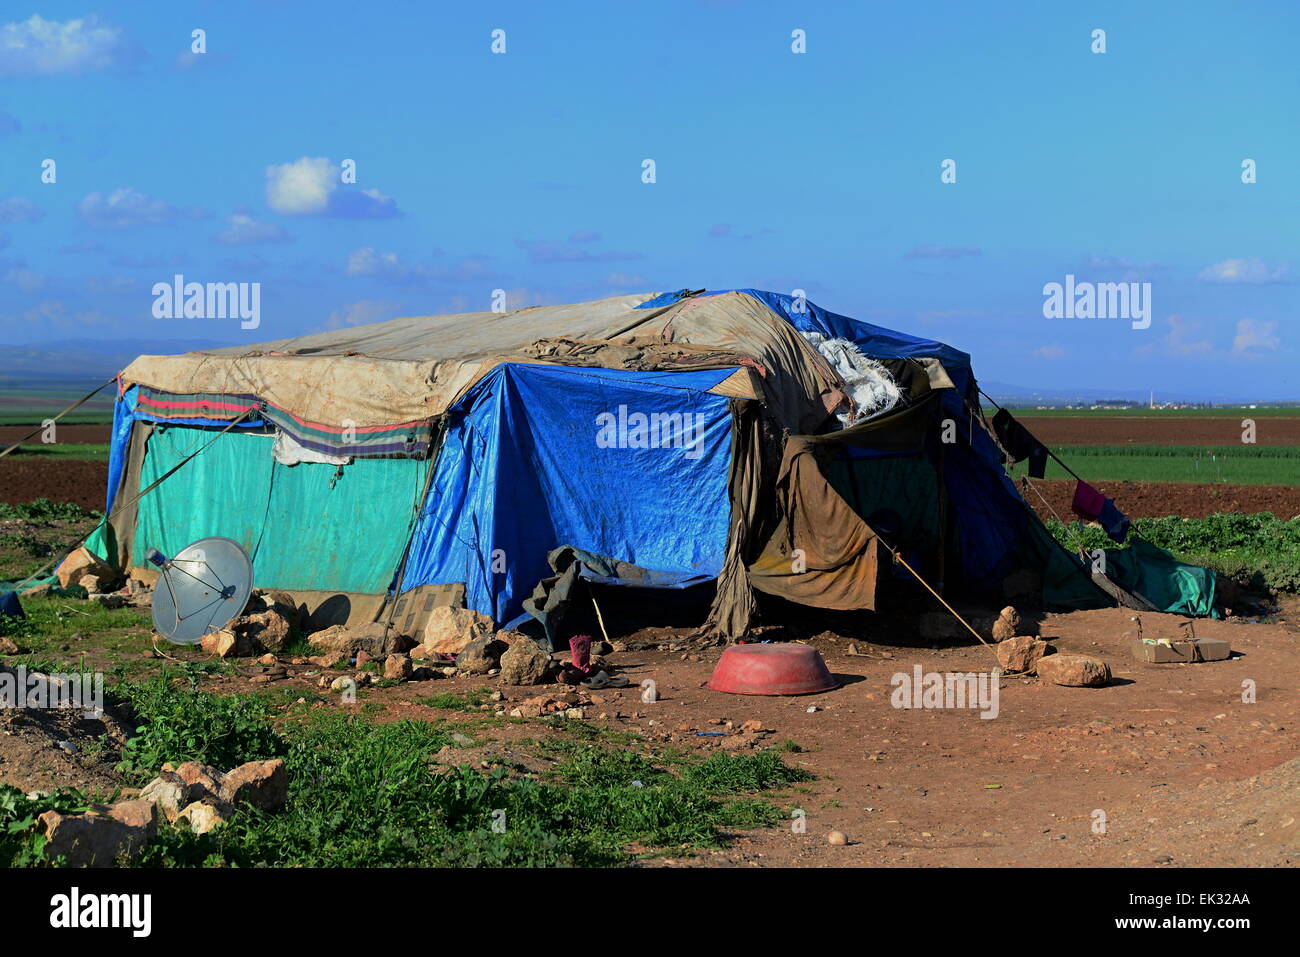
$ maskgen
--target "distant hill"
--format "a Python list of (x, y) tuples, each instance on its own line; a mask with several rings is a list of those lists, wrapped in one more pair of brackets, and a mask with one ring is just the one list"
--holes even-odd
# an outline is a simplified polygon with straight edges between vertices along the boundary
[(166, 355), (219, 347), (228, 344), (211, 340), (111, 340), (71, 339), (57, 344), (45, 343), (6, 345), (3, 351), (3, 362), (0, 366), (0, 389), (44, 389), (73, 384), (102, 382), (118, 372), (138, 356), (147, 354)]
[[(990, 381), (980, 383), (981, 389), (1000, 404), (1011, 406), (1047, 406), (1084, 405), (1108, 401), (1131, 401), (1146, 405), (1152, 395), (1149, 389), (1090, 389), (1056, 386), (1048, 388), (1037, 388)], [(1294, 396), (1289, 399), (1274, 395), (1231, 395), (1219, 393), (1155, 390), (1156, 402), (1192, 403), (1236, 406), (1251, 403), (1295, 402)]]

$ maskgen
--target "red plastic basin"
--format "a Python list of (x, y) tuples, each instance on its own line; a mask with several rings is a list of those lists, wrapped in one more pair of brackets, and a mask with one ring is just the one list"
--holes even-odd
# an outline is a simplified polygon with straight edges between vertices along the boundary
[(818, 693), (834, 689), (838, 684), (827, 668), (820, 654), (813, 648), (800, 644), (751, 644), (731, 646), (725, 650), (707, 685), (711, 690), (727, 693), (754, 695), (798, 695)]

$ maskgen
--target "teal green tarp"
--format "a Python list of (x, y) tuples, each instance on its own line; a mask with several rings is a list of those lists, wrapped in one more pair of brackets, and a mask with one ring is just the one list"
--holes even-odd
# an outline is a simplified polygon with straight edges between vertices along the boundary
[[(336, 476), (336, 466), (311, 463), (283, 466), (272, 455), (273, 436), (231, 432), (217, 437), (208, 448), (140, 501), (132, 556), (138, 565), (150, 547), (170, 556), (199, 537), (224, 536), (241, 543), (253, 560), (256, 587), (377, 594), (387, 590), (406, 542), (415, 501), (423, 485), (427, 461), (404, 458), (357, 458)], [(174, 426), (153, 431), (142, 467), (142, 489), (190, 453), (213, 438), (215, 430)]]
[(1118, 585), (1148, 601), (1161, 611), (1192, 616), (1216, 616), (1214, 605), (1216, 582), (1215, 573), (1209, 569), (1180, 562), (1169, 553), (1135, 535), (1126, 548), (1105, 550), (1106, 575)]

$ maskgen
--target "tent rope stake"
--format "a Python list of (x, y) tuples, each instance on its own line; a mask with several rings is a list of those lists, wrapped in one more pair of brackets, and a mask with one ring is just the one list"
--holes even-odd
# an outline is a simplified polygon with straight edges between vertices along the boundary
[[(900, 553), (886, 544), (882, 540), (882, 544), (889, 550), (895, 562), (901, 565), (919, 581), (943, 606), (955, 618), (983, 645), (993, 654), (996, 661), (996, 653), (991, 645), (914, 569), (906, 561)], [(1029, 672), (1001, 672), (1001, 677), (1033, 677)]]

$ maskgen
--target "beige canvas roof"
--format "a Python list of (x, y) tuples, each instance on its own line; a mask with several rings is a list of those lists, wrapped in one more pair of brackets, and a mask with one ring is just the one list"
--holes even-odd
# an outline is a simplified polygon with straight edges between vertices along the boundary
[[(124, 381), (172, 393), (253, 394), (311, 423), (382, 425), (426, 419), (441, 413), (493, 367), (507, 360), (631, 368), (721, 367), (742, 364), (748, 367), (711, 390), (729, 395), (765, 398), (777, 420), (797, 430), (810, 419), (824, 418), (827, 401), (837, 402), (837, 378), (821, 358), (786, 321), (748, 294), (734, 292), (685, 300), (660, 309), (637, 309), (650, 295), (623, 296), (583, 303), (529, 308), (511, 311), (413, 317), (249, 345), (167, 356), (140, 356), (123, 371)], [(588, 357), (580, 362), (547, 345), (559, 340), (596, 347), (583, 350)], [(630, 366), (626, 349), (600, 349), (601, 344), (635, 346), (639, 358)]]

